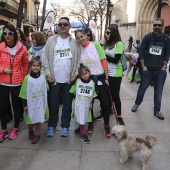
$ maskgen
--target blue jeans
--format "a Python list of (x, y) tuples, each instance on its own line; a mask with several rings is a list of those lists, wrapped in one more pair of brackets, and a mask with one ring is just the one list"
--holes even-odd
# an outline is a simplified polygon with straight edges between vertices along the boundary
[(48, 92), (49, 108), (49, 112), (50, 112), (49, 116), (49, 120), (48, 125), (50, 127), (56, 127), (59, 119), (59, 110), (60, 98), (62, 95), (63, 109), (62, 107), (61, 123), (61, 127), (64, 128), (69, 128), (71, 119), (72, 105), (72, 94), (70, 93), (69, 92), (71, 85), (67, 83), (58, 83), (55, 85), (50, 87), (49, 94)]
[(166, 79), (167, 73), (166, 71), (161, 69), (162, 70), (153, 71), (149, 70), (143, 71), (141, 73), (141, 83), (138, 90), (136, 99), (135, 104), (140, 105), (142, 103), (145, 92), (148, 87), (153, 80), (154, 82), (154, 111), (160, 111), (161, 105), (162, 93), (164, 84)]

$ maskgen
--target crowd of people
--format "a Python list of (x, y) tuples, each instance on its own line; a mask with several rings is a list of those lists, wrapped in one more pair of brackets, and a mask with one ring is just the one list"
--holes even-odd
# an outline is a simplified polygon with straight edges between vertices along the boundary
[[(41, 124), (48, 120), (48, 126), (47, 137), (54, 137), (59, 118), (59, 108), (62, 98), (61, 129), (61, 137), (67, 137), (69, 134), (69, 130), (72, 112), (78, 126), (74, 132), (81, 135), (81, 140), (85, 143), (90, 143), (88, 135), (92, 135), (94, 126), (93, 122), (95, 118), (93, 110), (93, 106), (94, 100), (99, 100), (101, 111), (99, 117), (104, 120), (103, 127), (104, 131), (104, 135), (107, 139), (111, 139), (110, 126), (110, 120), (111, 108), (114, 100), (116, 112), (117, 122), (121, 125), (125, 125), (121, 112), (121, 104), (120, 93), (123, 74), (122, 63), (122, 56), (124, 49), (120, 34), (117, 25), (113, 24), (107, 27), (104, 38), (100, 43), (96, 41), (90, 28), (75, 30), (75, 39), (69, 35), (70, 25), (69, 17), (61, 17), (58, 23), (59, 32), (56, 36), (51, 30), (38, 31), (31, 34), (31, 43), (28, 43), (26, 38), (23, 32), (12, 25), (8, 25), (4, 26), (0, 45), (0, 118), (2, 129), (0, 133), (0, 142), (7, 138), (14, 140), (19, 134), (19, 123), (23, 118), (23, 112), (25, 113), (25, 117), (28, 128), (28, 137), (32, 140), (32, 144), (38, 143), (40, 139)], [(163, 33), (162, 34), (163, 20), (158, 18), (154, 21), (153, 28), (153, 32), (145, 36), (142, 41), (139, 50), (139, 54), (133, 55), (127, 55), (127, 61), (131, 64), (126, 74), (128, 75), (133, 66), (133, 73), (131, 82), (134, 82), (136, 70), (140, 67), (141, 80), (135, 103), (132, 109), (134, 113), (142, 102), (146, 90), (150, 83), (154, 80), (154, 115), (160, 119), (165, 119), (160, 111), (163, 86), (166, 78), (166, 68), (170, 53), (170, 38)], [(11, 132), (8, 133), (7, 123), (9, 122), (8, 117), (14, 114), (14, 126)], [(84, 126), (88, 122), (88, 129), (86, 134)]]

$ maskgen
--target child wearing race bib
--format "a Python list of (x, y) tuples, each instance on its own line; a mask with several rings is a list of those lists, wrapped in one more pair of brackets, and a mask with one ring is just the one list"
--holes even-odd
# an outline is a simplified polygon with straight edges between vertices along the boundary
[(89, 144), (90, 142), (90, 141), (84, 131), (84, 126), (86, 122), (91, 122), (92, 120), (91, 112), (89, 112), (91, 105), (92, 99), (97, 96), (95, 89), (94, 81), (90, 79), (90, 71), (86, 65), (81, 64), (78, 71), (79, 73), (79, 77), (81, 77), (77, 79), (75, 83), (70, 90), (70, 93), (75, 93), (75, 101), (74, 120), (78, 121), (79, 126), (79, 130), (81, 134), (81, 140), (85, 143)]
[[(22, 99), (22, 102), (23, 108), (26, 113), (26, 122), (28, 125), (29, 139), (32, 139), (32, 144), (35, 144), (39, 142), (40, 138), (40, 132), (41, 124), (46, 120), (44, 119), (49, 117), (49, 115), (47, 103), (47, 86), (46, 81), (45, 74), (41, 72), (42, 62), (41, 64), (40, 56), (36, 56), (31, 59), (30, 66), (30, 74), (27, 75), (24, 80), (22, 84), (19, 97), (23, 98)], [(36, 129), (35, 134), (33, 128), (35, 125)]]

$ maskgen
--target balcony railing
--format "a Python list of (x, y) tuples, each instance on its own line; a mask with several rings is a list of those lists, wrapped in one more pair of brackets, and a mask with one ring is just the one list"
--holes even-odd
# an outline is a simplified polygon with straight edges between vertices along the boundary
[(16, 14), (18, 13), (18, 9), (19, 3), (14, 0), (0, 0), (0, 9), (3, 9), (7, 10)]

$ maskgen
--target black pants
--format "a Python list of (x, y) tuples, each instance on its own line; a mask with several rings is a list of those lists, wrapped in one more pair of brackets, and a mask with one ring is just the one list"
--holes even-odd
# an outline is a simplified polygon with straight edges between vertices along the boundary
[(13, 106), (14, 116), (14, 128), (18, 128), (19, 127), (20, 111), (20, 103), (19, 94), (21, 86), (10, 87), (8, 86), (0, 85), (0, 117), (2, 129), (5, 130), (7, 127), (7, 115), (9, 104), (9, 95), (11, 92), (12, 108)]
[[(7, 116), (9, 117), (13, 117), (12, 112), (11, 104), (10, 103), (10, 99), (8, 102), (8, 107)], [(19, 98), (20, 102), (20, 118), (23, 118), (24, 110), (23, 112), (22, 100), (23, 99)]]
[(120, 93), (120, 89), (122, 78), (123, 77), (109, 77), (109, 82), (111, 94), (113, 101), (114, 101), (117, 113), (117, 115), (121, 115), (121, 106)]
[(111, 105), (108, 91), (108, 89), (109, 91), (108, 86), (104, 85), (100, 85), (98, 86), (99, 88), (99, 93), (97, 97), (97, 100), (98, 98), (100, 102), (100, 106), (102, 111), (102, 115), (104, 119), (104, 123), (105, 125), (109, 125), (110, 111)]

